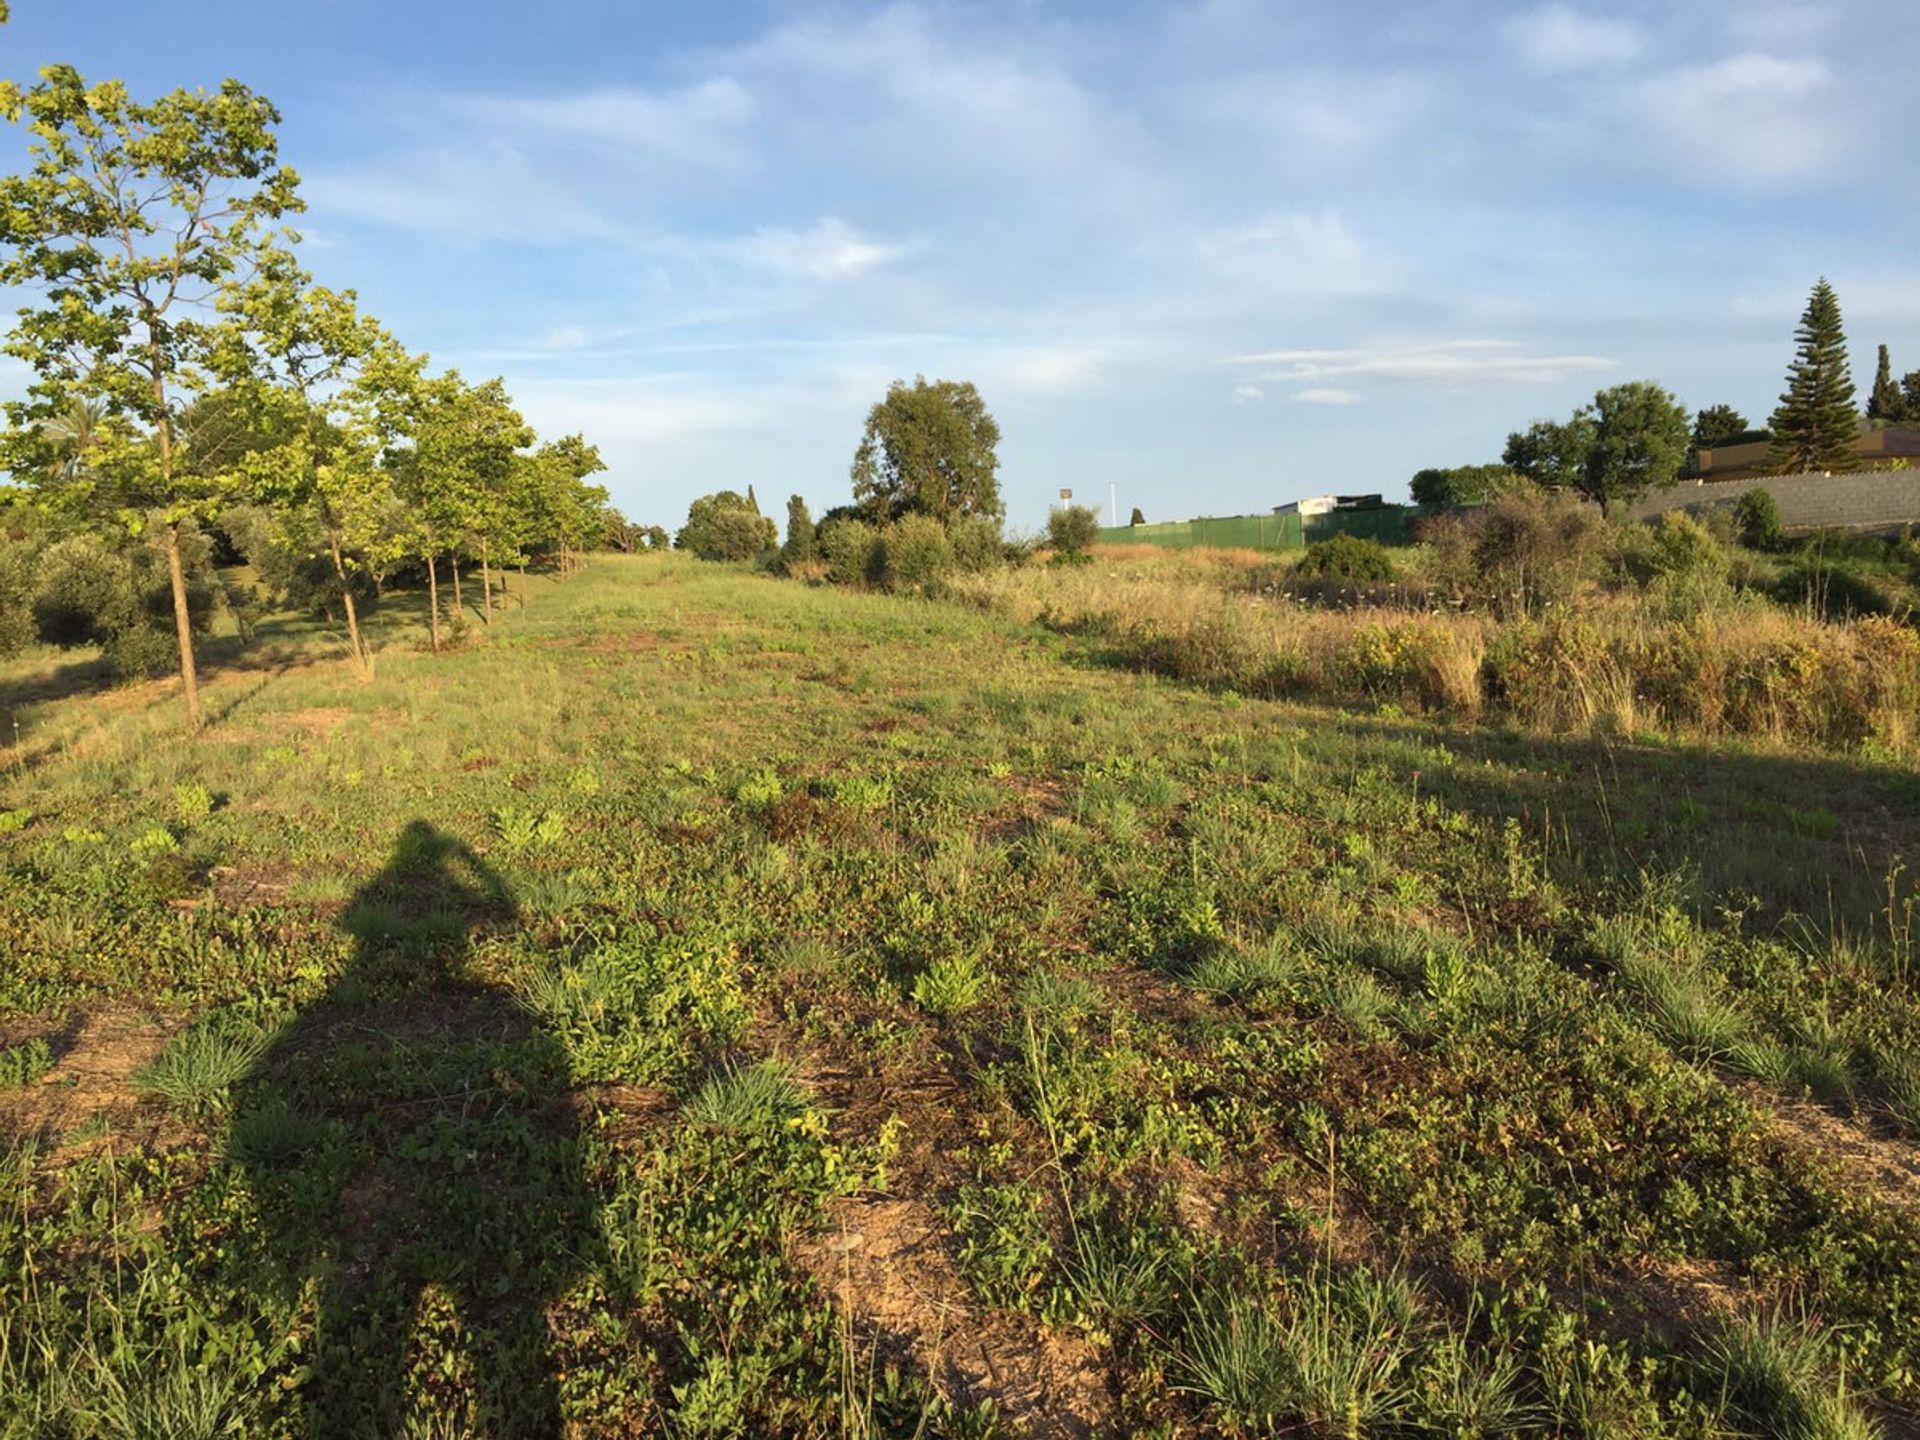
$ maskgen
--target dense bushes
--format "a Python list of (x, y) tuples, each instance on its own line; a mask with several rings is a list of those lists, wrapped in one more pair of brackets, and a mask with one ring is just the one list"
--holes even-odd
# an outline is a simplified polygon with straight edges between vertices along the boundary
[(706, 559), (736, 561), (754, 559), (775, 548), (779, 536), (773, 521), (762, 515), (752, 500), (733, 491), (721, 491), (696, 499), (689, 508), (688, 520), (675, 537), (674, 545)]
[(1377, 539), (1340, 534), (1309, 545), (1296, 564), (1295, 573), (1303, 577), (1352, 582), (1389, 582), (1396, 577), (1396, 568), (1387, 549)]
[[(128, 677), (159, 673), (178, 663), (170, 581), (164, 551), (143, 539), (94, 531), (59, 537), (28, 527), (0, 541), (0, 654), (15, 653), (35, 641), (65, 648), (97, 646), (105, 650), (117, 669)], [(190, 620), (196, 632), (204, 632), (211, 622), (216, 596), (209, 539), (195, 527), (182, 532), (182, 550)]]
[(1085, 506), (1061, 506), (1050, 511), (1047, 524), (1047, 542), (1054, 552), (1056, 559), (1069, 563), (1081, 563), (1099, 538), (1100, 528), (1097, 512), (1093, 508)]

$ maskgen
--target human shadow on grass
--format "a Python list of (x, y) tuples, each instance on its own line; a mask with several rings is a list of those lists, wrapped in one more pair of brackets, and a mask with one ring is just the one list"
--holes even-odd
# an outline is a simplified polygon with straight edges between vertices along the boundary
[(563, 1050), (509, 994), (470, 972), (474, 938), (509, 920), (514, 910), (503, 882), (468, 846), (419, 820), (402, 830), (384, 867), (348, 904), (339, 923), (354, 939), (352, 959), (324, 996), (281, 1033), (237, 1095), (233, 1158), (248, 1170), (265, 1232), (256, 1238), (287, 1295), (313, 1285), (317, 1319), (302, 1386), (308, 1432), (319, 1437), (405, 1434), (424, 1399), (436, 1418), (466, 1434), (532, 1437), (559, 1433), (558, 1400), (547, 1350), (546, 1307), (575, 1279), (592, 1225)]

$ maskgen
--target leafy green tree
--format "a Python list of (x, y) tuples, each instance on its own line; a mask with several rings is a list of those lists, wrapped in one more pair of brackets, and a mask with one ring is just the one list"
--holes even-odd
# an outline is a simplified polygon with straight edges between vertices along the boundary
[(1598, 504), (1604, 516), (1616, 505), (1636, 501), (1649, 490), (1673, 483), (1686, 456), (1689, 438), (1688, 413), (1669, 391), (1651, 381), (1634, 381), (1597, 392), (1593, 405), (1594, 427), (1584, 469), (1573, 488)]
[(1750, 433), (1751, 428), (1745, 416), (1733, 406), (1722, 403), (1703, 408), (1695, 415), (1690, 435), (1692, 445), (1697, 449), (1710, 449), (1736, 443)]
[(1849, 470), (1855, 463), (1859, 423), (1839, 304), (1831, 285), (1823, 278), (1815, 285), (1796, 332), (1797, 350), (1785, 390), (1769, 424), (1774, 437), (1769, 462), (1778, 473)]
[(1057, 556), (1073, 562), (1085, 556), (1099, 539), (1101, 529), (1097, 510), (1088, 506), (1061, 506), (1050, 511), (1047, 523), (1047, 542)]
[(1585, 475), (1596, 428), (1595, 417), (1589, 408), (1576, 411), (1567, 422), (1535, 421), (1526, 431), (1510, 433), (1501, 457), (1505, 468), (1546, 489), (1578, 489)]
[(781, 553), (782, 562), (789, 567), (814, 560), (817, 550), (816, 530), (804, 498), (796, 493), (788, 501), (786, 534)]
[(395, 558), (405, 539), (388, 525), (394, 502), (391, 475), (378, 464), (383, 437), (379, 422), (383, 390), (391, 374), (411, 375), (406, 356), (378, 324), (358, 311), (356, 295), (319, 287), (288, 259), (274, 256), (250, 281), (230, 294), (228, 305), (248, 318), (245, 352), (236, 351), (235, 393), (248, 399), (256, 430), (277, 430), (284, 438), (271, 448), (255, 448), (239, 463), (249, 480), (248, 490), (273, 513), (278, 541), (298, 553), (323, 552), (341, 597), (351, 661), (363, 678), (372, 676), (372, 654), (360, 628), (355, 586)]
[(864, 517), (882, 523), (910, 513), (927, 514), (945, 523), (956, 516), (982, 514), (998, 517), (1004, 513), (997, 482), (999, 429), (972, 382), (929, 381), (920, 376), (911, 384), (896, 380), (884, 400), (872, 408), (851, 469), (854, 498)]
[(223, 283), (253, 267), (272, 246), (268, 224), (299, 208), (294, 172), (279, 166), (274, 132), (279, 113), (264, 99), (231, 79), (213, 93), (179, 90), (150, 103), (134, 101), (119, 81), (88, 86), (72, 66), (49, 66), (30, 90), (0, 86), (0, 106), (11, 121), (26, 120), (33, 135), (28, 173), (0, 180), (0, 282), (43, 294), (44, 304), (24, 307), (5, 349), (36, 372), (25, 398), (6, 407), (17, 435), (91, 398), (125, 421), (97, 447), (101, 507), (136, 534), (152, 523), (161, 528), (189, 726), (198, 727), (201, 716), (181, 534), (188, 520), (212, 516), (228, 494), (228, 478), (183, 473), (172, 430), (179, 400), (210, 387), (213, 355), (229, 338), (229, 323), (212, 305)]
[(1414, 502), (1426, 509), (1441, 510), (1481, 504), (1496, 494), (1521, 482), (1515, 472), (1503, 464), (1422, 469), (1411, 478), (1410, 491)]
[(1909, 422), (1920, 421), (1920, 369), (1905, 373), (1902, 379), (1901, 384), (1904, 418)]
[(753, 558), (774, 546), (778, 535), (773, 522), (757, 513), (742, 494), (728, 490), (700, 497), (691, 503), (686, 523), (675, 537), (675, 546), (709, 560), (744, 560)]
[(1909, 419), (1906, 396), (1902, 388), (1893, 378), (1888, 345), (1883, 343), (1878, 346), (1876, 373), (1866, 409), (1867, 419), (1889, 423), (1896, 423)]

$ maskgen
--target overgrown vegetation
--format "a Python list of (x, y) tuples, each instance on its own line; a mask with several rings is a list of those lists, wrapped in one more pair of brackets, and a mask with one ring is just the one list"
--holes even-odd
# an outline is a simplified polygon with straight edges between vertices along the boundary
[[(1920, 1126), (1913, 772), (1880, 758), (1547, 737), (1322, 711), (1129, 673), (1109, 629), (1067, 635), (996, 615), (653, 555), (598, 559), (569, 586), (541, 581), (486, 645), (437, 656), (388, 634), (378, 675), (346, 690), (312, 652), (263, 684), (215, 671), (203, 739), (181, 737), (158, 696), (32, 701), (0, 851), (0, 1022), (23, 1083), (0, 1091), (0, 1425), (24, 1433), (1019, 1434), (1044, 1424), (1120, 1434), (1892, 1435), (1920, 1396), (1920, 1217), (1897, 1179)], [(1134, 579), (1223, 608), (1275, 609), (1270, 571), (1191, 568)], [(1596, 581), (1639, 593), (1690, 567), (1699, 537), (1680, 530)], [(1136, 557), (994, 576), (1110, 600)], [(304, 621), (263, 616), (259, 644), (300, 655)], [(1286, 615), (1362, 633), (1378, 620), (1315, 610)], [(1826, 632), (1768, 607), (1785, 634)]]

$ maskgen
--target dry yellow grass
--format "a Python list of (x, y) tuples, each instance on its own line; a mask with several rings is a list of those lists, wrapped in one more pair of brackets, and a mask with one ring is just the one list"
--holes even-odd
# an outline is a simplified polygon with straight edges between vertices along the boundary
[(1181, 552), (1141, 547), (1102, 547), (1085, 566), (1033, 566), (958, 578), (954, 591), (987, 609), (1067, 632), (1100, 635), (1142, 667), (1247, 693), (1405, 706), (1469, 720), (1488, 714), (1550, 731), (1626, 735), (1650, 732), (1744, 736), (1831, 748), (1909, 755), (1920, 738), (1920, 635), (1903, 623), (1878, 618), (1831, 624), (1760, 602), (1727, 604), (1675, 619), (1627, 594), (1588, 593), (1580, 603), (1542, 617), (1504, 622), (1476, 613), (1376, 608), (1333, 610), (1305, 605), (1261, 575), (1276, 562), (1256, 552)]

